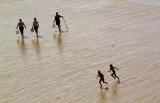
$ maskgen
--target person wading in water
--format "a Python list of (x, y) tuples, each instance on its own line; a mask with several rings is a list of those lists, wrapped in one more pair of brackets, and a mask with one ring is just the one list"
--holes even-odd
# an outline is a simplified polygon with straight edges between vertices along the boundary
[(34, 29), (36, 33), (37, 38), (38, 36), (38, 32), (39, 24), (36, 18), (34, 18), (32, 29)]
[(53, 22), (53, 24), (56, 20), (56, 25), (58, 26), (59, 30), (60, 33), (61, 31), (60, 18), (64, 16), (59, 15), (57, 11)]
[(19, 26), (19, 28), (22, 38), (24, 38), (24, 26), (26, 30), (26, 27), (24, 23), (23, 24), (22, 19), (19, 19), (19, 23), (17, 25), (16, 30)]

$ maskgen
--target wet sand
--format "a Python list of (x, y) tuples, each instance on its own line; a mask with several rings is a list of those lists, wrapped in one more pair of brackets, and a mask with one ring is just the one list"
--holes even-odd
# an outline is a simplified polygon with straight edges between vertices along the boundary
[[(160, 28), (160, 6), (156, 5), (151, 5), (124, 0), (109, 0), (107, 1), (103, 0), (99, 1), (95, 0), (69, 0), (71, 1), (63, 0), (13, 0), (15, 1), (8, 0), (8, 1), (0, 3), (0, 34), (1, 38), (0, 42), (1, 46), (0, 55), (0, 103), (159, 103), (160, 99), (160, 69), (159, 71), (160, 63), (160, 47), (159, 49), (160, 41), (159, 36)], [(56, 32), (58, 29), (53, 29), (52, 26), (53, 17), (56, 11), (57, 11), (64, 16), (69, 27), (69, 32), (65, 32), (60, 35)], [(19, 18), (22, 18), (27, 27), (25, 31), (25, 40), (21, 39), (20, 36), (15, 34), (15, 29)], [(98, 80), (96, 80), (97, 72), (100, 69), (105, 76), (105, 80), (109, 83), (109, 90), (101, 90), (99, 87)], [(38, 18), (40, 25), (40, 39), (36, 38), (34, 33), (30, 33), (30, 30), (34, 16)], [(111, 74), (107, 72), (111, 63), (120, 69), (117, 73), (121, 80), (120, 84), (109, 75)], [(62, 28), (65, 30), (64, 22), (62, 20)]]

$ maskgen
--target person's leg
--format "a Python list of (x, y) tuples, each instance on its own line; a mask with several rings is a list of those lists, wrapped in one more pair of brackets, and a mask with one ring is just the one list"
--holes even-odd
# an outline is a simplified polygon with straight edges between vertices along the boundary
[(114, 73), (115, 79), (116, 77), (119, 81), (119, 77), (115, 74)]
[(111, 75), (115, 80), (115, 77), (113, 73)]
[(22, 38), (24, 38), (23, 32), (23, 28), (19, 28)]
[(101, 79), (99, 80), (100, 88), (102, 88)]
[(61, 32), (61, 28), (60, 24), (58, 24), (59, 32)]
[(105, 79), (102, 79), (102, 82), (107, 84), (108, 83), (103, 80)]
[(36, 34), (37, 38), (38, 36), (38, 27), (34, 27)]
[(22, 38), (24, 38), (24, 31), (22, 29)]

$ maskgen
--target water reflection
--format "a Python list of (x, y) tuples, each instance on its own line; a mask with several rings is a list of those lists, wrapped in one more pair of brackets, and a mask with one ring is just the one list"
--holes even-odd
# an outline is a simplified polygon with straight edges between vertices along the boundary
[(25, 56), (26, 52), (26, 47), (25, 42), (23, 38), (19, 38), (18, 40), (17, 38), (17, 43), (21, 53), (22, 53), (23, 56)]
[(113, 84), (111, 87), (111, 95), (113, 100), (116, 100), (118, 97), (118, 91), (117, 93), (118, 89), (118, 84)]
[(41, 50), (40, 45), (39, 38), (34, 39), (32, 40), (32, 44), (35, 49), (36, 53), (38, 56), (39, 58), (40, 56)]
[(53, 35), (54, 40), (55, 40), (58, 47), (62, 50), (62, 45), (63, 41), (62, 38), (62, 34), (58, 32), (55, 32)]
[(107, 95), (106, 95), (105, 91), (101, 90), (99, 91), (98, 102), (96, 103), (107, 103), (108, 101)]
[(118, 84), (117, 86), (117, 84), (113, 84), (112, 87), (112, 95), (117, 95)]

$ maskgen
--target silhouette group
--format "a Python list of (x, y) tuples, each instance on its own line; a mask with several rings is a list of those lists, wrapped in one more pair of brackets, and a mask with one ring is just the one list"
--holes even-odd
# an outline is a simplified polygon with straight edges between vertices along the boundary
[[(67, 28), (68, 28), (64, 19), (63, 16), (59, 15), (57, 11), (56, 14), (54, 18), (53, 25), (55, 21), (56, 23), (56, 24), (59, 30), (60, 33), (61, 31), (60, 18), (63, 18), (64, 21)], [(37, 19), (35, 18), (34, 17), (32, 28), (29, 30), (32, 32), (36, 31), (35, 32), (38, 39), (38, 32), (39, 24)], [(24, 27), (26, 30), (26, 26), (23, 22), (22, 19), (19, 19), (19, 23), (17, 25), (16, 30), (19, 26), (19, 30), (21, 34), (22, 38), (24, 38)], [(107, 72), (112, 72), (111, 75), (115, 80), (117, 77), (118, 80), (118, 84), (120, 81), (120, 80), (116, 73), (115, 69), (118, 70), (119, 70), (116, 66), (115, 68), (112, 64), (108, 65), (110, 66), (110, 70)], [(100, 72), (102, 71), (98, 70), (98, 74), (96, 79), (99, 78), (99, 80), (100, 88), (104, 88), (102, 86), (102, 82), (106, 84), (106, 85), (109, 84), (105, 81), (104, 80), (104, 75)]]
[[(120, 70), (116, 67), (114, 67), (111, 63), (110, 66), (110, 70), (107, 72), (112, 72), (111, 76), (115, 79), (117, 78), (118, 80), (118, 84), (120, 81), (120, 80), (116, 73), (115, 69)], [(96, 79), (99, 78), (100, 89), (101, 88), (103, 88), (101, 83), (103, 82), (104, 83), (107, 85), (108, 84), (105, 80), (104, 82), (104, 75), (100, 72), (102, 71), (98, 70), (98, 74)]]
[[(19, 23), (17, 25), (16, 30), (19, 26), (19, 31), (17, 31), (17, 35), (18, 34), (20, 30), (20, 33), (23, 39), (24, 37), (24, 27), (26, 30), (26, 26), (22, 20), (23, 19), (19, 19)], [(31, 30), (30, 28), (30, 31), (33, 32), (35, 31), (37, 37), (38, 37), (38, 33), (39, 25), (38, 21), (35, 17), (33, 23)], [(59, 15), (57, 11), (56, 14), (57, 15), (55, 15), (53, 23), (56, 22), (57, 27), (58, 25), (59, 32), (61, 32), (60, 18), (63, 18), (64, 20), (63, 16)]]

